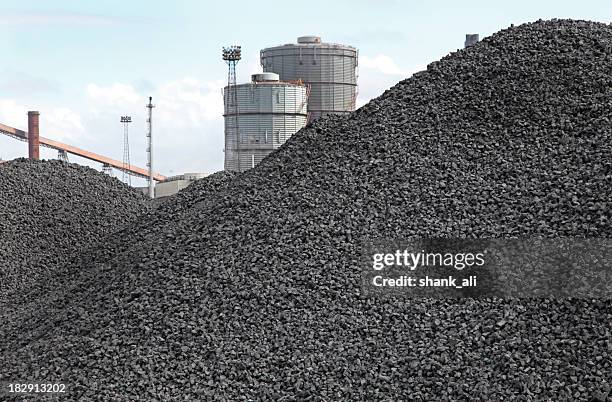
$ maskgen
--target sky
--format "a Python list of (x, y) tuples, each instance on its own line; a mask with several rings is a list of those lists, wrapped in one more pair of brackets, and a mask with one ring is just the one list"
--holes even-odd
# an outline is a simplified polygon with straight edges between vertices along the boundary
[[(212, 173), (223, 169), (223, 112), (222, 87), (227, 83), (227, 67), (221, 59), (221, 47), (238, 43), (242, 48), (242, 58), (237, 68), (238, 82), (248, 82), (252, 73), (260, 72), (259, 51), (263, 48), (296, 41), (297, 36), (320, 35), (323, 41), (351, 45), (359, 49), (358, 107), (437, 59), (462, 48), (466, 33), (478, 33), (482, 38), (506, 27), (540, 19), (569, 18), (612, 22), (612, 1), (515, 1), (333, 0), (286, 1), (270, 0), (265, 2), (189, 0), (164, 1), (68, 0), (29, 1), (0, 0), (0, 123), (27, 130), (27, 110), (39, 110), (41, 114), (41, 135), (121, 160), (123, 153), (123, 129), (119, 116), (131, 114), (130, 149), (132, 163), (144, 167), (146, 163), (146, 104), (149, 96), (153, 96), (155, 170), (167, 176), (191, 172)], [(0, 160), (27, 156), (27, 144), (0, 135)], [(98, 165), (71, 155), (69, 160), (101, 169)], [(48, 159), (57, 157), (57, 152), (42, 148), (41, 156)], [(133, 184), (142, 185), (144, 180), (134, 180)]]

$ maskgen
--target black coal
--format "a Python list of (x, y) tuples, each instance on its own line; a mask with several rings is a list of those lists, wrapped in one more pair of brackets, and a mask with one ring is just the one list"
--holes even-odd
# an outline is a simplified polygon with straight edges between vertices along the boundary
[(110, 177), (83, 166), (55, 161), (33, 161), (25, 159), (18, 159), (0, 165), (0, 303), (15, 304), (25, 292), (34, 293), (40, 292), (43, 287), (60, 285), (48, 282), (77, 254), (92, 248), (107, 236), (123, 227), (150, 208), (148, 200), (139, 192)]
[(556, 20), (527, 24), (499, 32), (472, 47), (453, 53), (399, 84), (348, 117), (322, 118), (303, 130), (254, 169), (238, 176), (218, 175), (194, 185), (90, 253), (83, 254), (63, 288), (46, 298), (40, 309), (7, 318), (7, 329), (0, 334), (0, 352), (6, 357), (0, 373), (3, 379), (63, 379), (70, 387), (73, 398), (217, 400), (258, 399), (287, 400), (412, 400), (467, 399), (606, 400), (612, 378), (612, 303), (608, 300), (491, 299), (435, 300), (374, 299), (361, 296), (359, 259), (363, 240), (381, 237), (612, 237), (612, 26), (584, 21)]

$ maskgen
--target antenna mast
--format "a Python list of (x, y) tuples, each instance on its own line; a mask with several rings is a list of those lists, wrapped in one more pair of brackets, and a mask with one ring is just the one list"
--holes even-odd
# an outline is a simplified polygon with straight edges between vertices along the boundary
[(147, 165), (149, 169), (148, 185), (149, 191), (149, 197), (154, 199), (154, 191), (153, 168), (153, 164), (152, 129), (152, 109), (155, 107), (152, 103), (152, 97), (149, 97), (149, 102), (146, 106), (148, 109), (148, 119), (147, 117), (148, 130), (147, 134), (148, 142), (147, 152), (148, 154), (148, 161)]

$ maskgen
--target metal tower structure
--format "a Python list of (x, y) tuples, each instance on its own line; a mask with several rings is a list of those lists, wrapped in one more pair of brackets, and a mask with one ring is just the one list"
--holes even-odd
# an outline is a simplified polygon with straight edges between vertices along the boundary
[(147, 150), (148, 156), (148, 160), (147, 165), (149, 169), (148, 183), (149, 193), (149, 198), (154, 198), (154, 184), (155, 186), (153, 175), (153, 152), (152, 129), (152, 111), (155, 106), (152, 103), (152, 97), (149, 97), (149, 102), (146, 106), (148, 110), (148, 116), (147, 121), (148, 129), (147, 133), (148, 145)]
[(104, 173), (112, 177), (114, 177), (113, 171), (113, 167), (109, 164), (104, 163), (102, 167), (102, 173)]
[(69, 162), (68, 153), (64, 150), (60, 149), (59, 151), (58, 149), (58, 160), (68, 163)]
[(130, 158), (129, 141), (128, 126), (131, 121), (131, 116), (121, 116), (120, 122), (124, 124), (124, 138), (123, 159), (122, 164), (123, 162), (123, 168), (122, 181), (131, 186), (131, 176), (128, 171), (130, 167)]
[[(240, 144), (238, 125), (238, 112), (236, 90), (236, 65), (241, 58), (241, 46), (233, 45), (234, 46), (224, 47), (222, 51), (222, 59), (228, 64), (228, 87), (226, 103), (226, 113), (234, 118), (226, 119), (226, 123), (225, 152), (237, 152)], [(231, 140), (228, 137), (228, 133), (235, 133), (237, 137)], [(224, 166), (225, 170), (228, 170), (228, 166)], [(228, 147), (236, 148), (228, 150)]]

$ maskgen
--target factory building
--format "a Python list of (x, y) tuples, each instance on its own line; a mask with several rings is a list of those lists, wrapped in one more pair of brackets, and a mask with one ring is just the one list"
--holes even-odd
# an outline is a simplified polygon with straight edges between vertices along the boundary
[[(207, 174), (201, 173), (185, 173), (185, 174), (169, 177), (155, 185), (155, 189), (154, 193), (156, 198), (162, 198), (167, 197), (173, 195), (177, 193), (188, 186), (195, 181), (203, 178), (207, 176)], [(143, 188), (145, 194), (148, 194), (148, 187)]]
[(327, 114), (346, 114), (355, 110), (358, 90), (357, 84), (358, 50), (350, 46), (322, 42), (319, 36), (303, 36), (298, 38), (296, 44), (289, 44), (263, 49), (260, 53), (260, 61), (264, 72), (273, 72), (279, 74), (280, 80), (286, 81), (301, 80), (310, 87), (311, 91), (308, 102), (309, 121)]
[(242, 172), (252, 168), (275, 149), (279, 147), (294, 134), (307, 124), (307, 107), (309, 96), (309, 88), (303, 83), (298, 80), (294, 81), (281, 81), (278, 74), (268, 73), (253, 74), (251, 83), (228, 86), (224, 88), (225, 148), (225, 170)]

